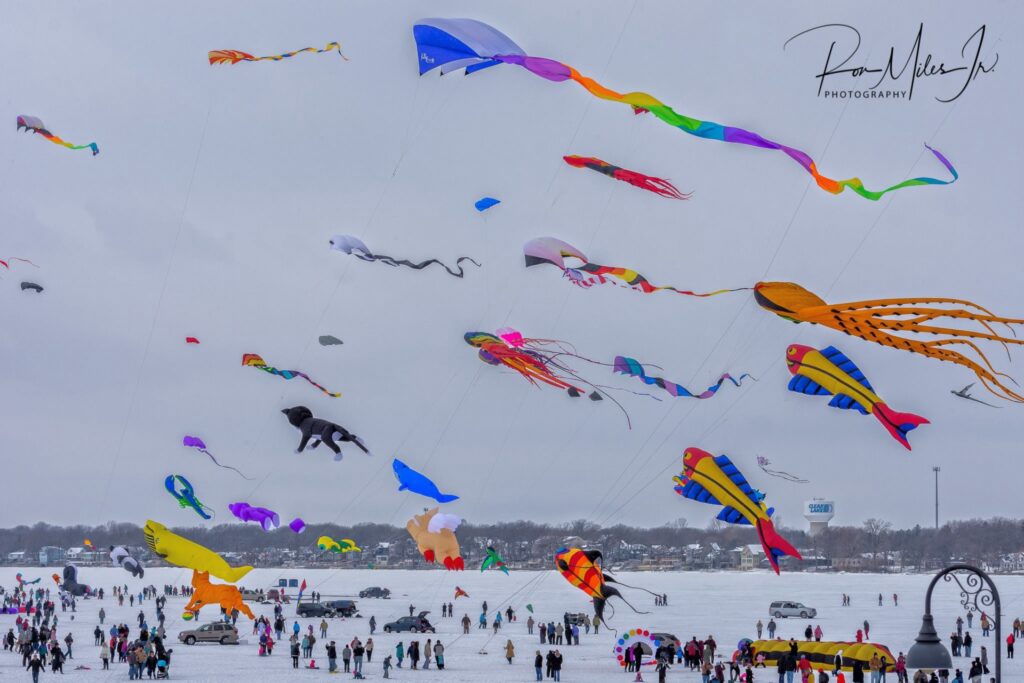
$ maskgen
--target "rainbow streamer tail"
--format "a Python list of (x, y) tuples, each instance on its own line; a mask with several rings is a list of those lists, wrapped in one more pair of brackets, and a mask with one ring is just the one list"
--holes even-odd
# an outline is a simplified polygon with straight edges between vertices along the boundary
[(648, 385), (658, 386), (675, 397), (686, 397), (698, 399), (704, 399), (711, 398), (720, 388), (724, 382), (728, 380), (736, 387), (740, 387), (743, 379), (750, 378), (756, 381), (754, 377), (747, 373), (742, 374), (738, 379), (733, 377), (729, 373), (725, 373), (712, 385), (706, 390), (698, 394), (693, 393), (681, 385), (671, 382), (659, 377), (651, 377), (646, 374), (643, 365), (634, 359), (622, 356), (616, 356), (613, 365), (613, 370), (618, 373), (636, 377)]

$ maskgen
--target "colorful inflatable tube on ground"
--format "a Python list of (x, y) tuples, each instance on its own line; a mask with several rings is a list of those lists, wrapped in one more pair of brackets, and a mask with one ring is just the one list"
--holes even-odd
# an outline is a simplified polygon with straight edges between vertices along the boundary
[[(883, 645), (872, 643), (840, 642), (829, 641), (797, 641), (797, 658), (806, 655), (815, 669), (823, 664), (833, 668), (836, 655), (841, 651), (843, 663), (842, 670), (851, 671), (855, 661), (859, 661), (866, 671), (872, 658), (876, 654), (881, 658), (885, 658), (887, 672), (894, 672), (896, 659), (888, 648)], [(790, 647), (788, 640), (757, 640), (752, 643), (751, 647), (755, 655), (763, 654), (768, 668), (773, 670), (777, 665), (779, 658), (789, 653)]]

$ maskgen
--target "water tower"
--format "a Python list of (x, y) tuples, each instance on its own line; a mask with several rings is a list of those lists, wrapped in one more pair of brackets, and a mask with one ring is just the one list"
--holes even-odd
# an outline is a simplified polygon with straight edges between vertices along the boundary
[(829, 523), (834, 516), (834, 501), (817, 498), (812, 498), (804, 503), (804, 516), (809, 524), (809, 535), (814, 536), (827, 528)]

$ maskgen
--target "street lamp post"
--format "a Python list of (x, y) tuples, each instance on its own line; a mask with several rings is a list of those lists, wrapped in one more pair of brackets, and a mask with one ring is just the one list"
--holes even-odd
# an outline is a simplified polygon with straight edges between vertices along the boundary
[(929, 584), (926, 595), (925, 613), (920, 631), (914, 645), (908, 650), (906, 663), (908, 668), (925, 669), (952, 668), (952, 658), (937, 635), (931, 610), (931, 601), (933, 589), (940, 579), (955, 582), (960, 590), (961, 604), (967, 611), (980, 611), (980, 607), (994, 606), (993, 623), (995, 634), (995, 682), (1001, 683), (1002, 640), (1001, 635), (1001, 608), (999, 595), (995, 585), (987, 573), (975, 567), (965, 564), (954, 564), (940, 571)]
[(936, 465), (932, 469), (935, 475), (935, 529), (938, 530), (939, 526), (939, 473), (942, 469)]

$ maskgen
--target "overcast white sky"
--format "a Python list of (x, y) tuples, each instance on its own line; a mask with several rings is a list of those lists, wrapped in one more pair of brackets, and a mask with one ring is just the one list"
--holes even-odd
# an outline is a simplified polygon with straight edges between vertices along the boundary
[[(700, 290), (751, 285), (760, 279), (797, 281), (832, 302), (900, 296), (961, 297), (1021, 318), (1021, 43), (1024, 9), (1012, 2), (739, 5), (738, 2), (587, 2), (6, 3), (0, 31), (6, 62), (0, 73), (0, 258), (21, 255), (40, 265), (0, 272), (0, 406), (4, 485), (2, 525), (156, 519), (169, 524), (198, 522), (162, 490), (166, 474), (185, 474), (223, 522), (228, 502), (243, 500), (311, 521), (402, 523), (427, 500), (397, 491), (389, 462), (396, 455), (462, 499), (445, 510), (478, 522), (517, 518), (658, 524), (680, 517), (702, 527), (717, 511), (676, 497), (670, 480), (687, 445), (731, 455), (791, 526), (811, 495), (835, 499), (839, 524), (879, 515), (903, 526), (932, 523), (932, 466), (942, 466), (942, 518), (1020, 514), (1022, 407), (991, 409), (949, 395), (975, 378), (967, 370), (785, 321), (761, 311), (745, 292), (703, 300), (613, 288), (573, 289), (554, 269), (522, 267), (521, 243), (535, 236), (555, 235), (585, 250), (595, 262), (635, 268), (656, 283)], [(476, 74), (418, 77), (411, 25), (422, 16), (475, 17), (504, 31), (530, 54), (562, 60), (613, 89), (649, 91), (684, 114), (753, 130), (812, 154), (823, 173), (880, 188), (913, 175), (946, 176), (921, 143), (943, 150), (963, 176), (952, 187), (907, 189), (875, 202), (808, 189), (809, 177), (780, 153), (696, 139), (628, 109), (507, 65)], [(573, 343), (584, 356), (610, 361), (618, 353), (661, 365), (667, 378), (701, 390), (724, 371), (753, 373), (761, 381), (700, 401), (615, 394), (633, 416), (632, 432), (612, 403), (575, 400), (479, 362), (462, 335), (504, 326)], [(921, 22), (932, 61), (959, 62), (960, 45), (983, 23), (989, 27), (982, 58), (1000, 62), (951, 105), (934, 100), (956, 90), (955, 77), (919, 81), (912, 101), (844, 101), (818, 98), (815, 78), (829, 45), (825, 33), (781, 48), (788, 37), (822, 23), (853, 23), (864, 37), (857, 61), (880, 66), (892, 45), (905, 56)], [(790, 343), (840, 347), (857, 362), (892, 408), (929, 417), (906, 452), (874, 421), (786, 391), (785, 347)], [(322, 449), (295, 456), (298, 435), (279, 411), (300, 403), (360, 434), (374, 451), (371, 458), (349, 448), (340, 464)], [(458, 281), (438, 269), (415, 271), (362, 262), (327, 249), (332, 233), (354, 233), (377, 252), (409, 259), (473, 257), (484, 264)], [(694, 199), (674, 202), (563, 163), (564, 154), (589, 155), (673, 181)], [(210, 67), (206, 51), (222, 47), (273, 54), (340, 40), (346, 55), (305, 55), (286, 61)], [(99, 143), (101, 155), (72, 152), (15, 130), (17, 114), (36, 115), (67, 141)], [(300, 369), (345, 396), (328, 399), (300, 379), (288, 382), (239, 365), (247, 351), (280, 368)], [(258, 478), (248, 483), (179, 444), (186, 433), (201, 436), (218, 458)], [(814, 482), (803, 486), (766, 478), (755, 468), (757, 454)], [(643, 385), (580, 365), (591, 381), (636, 390)], [(992, 360), (1020, 377), (1021, 357), (989, 347)], [(503, 200), (482, 216), (471, 205), (484, 194)], [(39, 297), (19, 289), (24, 278), (47, 288)], [(343, 338), (345, 346), (319, 347), (322, 333)]]

